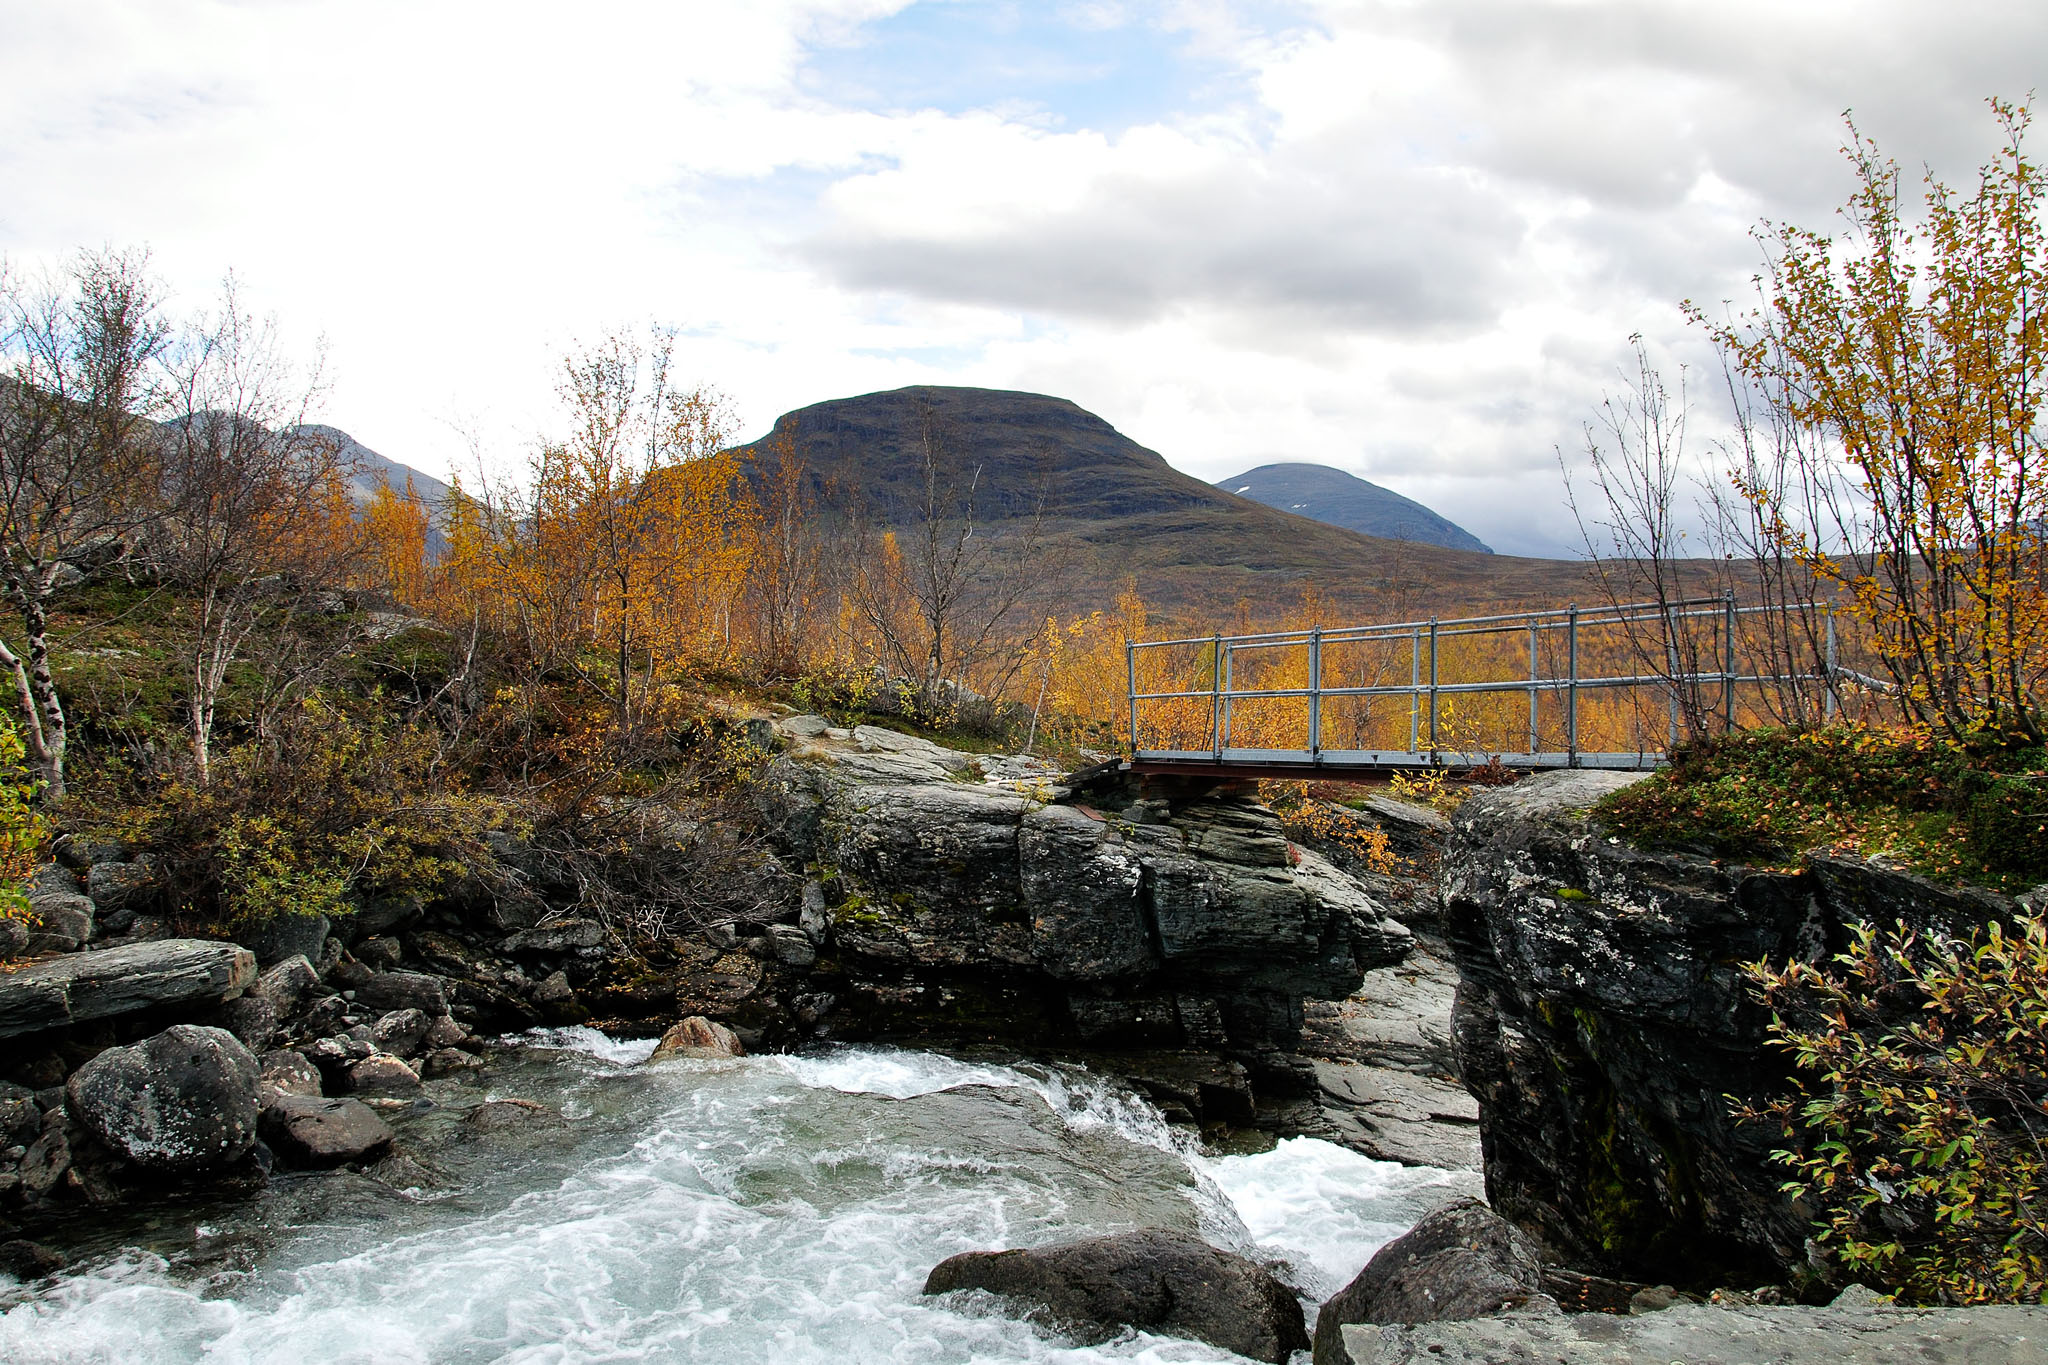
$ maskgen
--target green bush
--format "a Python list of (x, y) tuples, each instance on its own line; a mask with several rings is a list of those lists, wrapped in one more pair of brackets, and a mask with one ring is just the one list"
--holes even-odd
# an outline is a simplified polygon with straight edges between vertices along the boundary
[(13, 721), (0, 718), (0, 918), (33, 919), (25, 886), (33, 874), (46, 833), (45, 822), (31, 805), (40, 785), (30, 777), (26, 769), (24, 744)]
[(366, 707), (359, 716), (317, 693), (280, 721), (270, 738), (242, 743), (217, 756), (211, 782), (202, 786), (186, 777), (145, 788), (121, 814), (122, 833), (153, 855), (164, 874), (174, 913), (232, 930), (255, 926), (281, 915), (340, 914), (359, 899), (430, 898), (444, 891), (467, 863), (481, 857), (480, 838), (492, 815), (488, 806), (447, 790), (438, 778), (432, 734)]
[(1676, 752), (1671, 767), (1606, 799), (1598, 810), (1613, 831), (1643, 845), (1688, 849), (1714, 856), (1786, 864), (1819, 847), (1887, 854), (1928, 875), (1973, 880), (2019, 890), (2048, 875), (2048, 756), (2039, 748), (1989, 742), (1968, 747), (1926, 735), (1843, 725), (1814, 731), (1761, 730), (1720, 737)]
[(1772, 1011), (1771, 1045), (1792, 1054), (1795, 1092), (1763, 1106), (1737, 1106), (1738, 1117), (1774, 1122), (1789, 1144), (1772, 1155), (1795, 1175), (1784, 1187), (1813, 1214), (1818, 1242), (1838, 1263), (1842, 1275), (1921, 1303), (2048, 1302), (2048, 1202), (2043, 1192), (2048, 1116), (2048, 931), (2040, 917), (2025, 917), (2009, 931), (1994, 922), (1966, 941), (1922, 937), (1902, 924), (1882, 934), (1859, 924), (1853, 946), (1829, 966), (1753, 964), (1746, 969)]

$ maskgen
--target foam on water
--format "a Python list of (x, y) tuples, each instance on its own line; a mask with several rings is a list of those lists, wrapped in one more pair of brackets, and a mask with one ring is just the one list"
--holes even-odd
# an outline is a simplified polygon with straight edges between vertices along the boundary
[(518, 1041), (530, 1047), (578, 1053), (618, 1065), (630, 1065), (646, 1060), (658, 1045), (658, 1039), (616, 1040), (586, 1025), (549, 1028), (536, 1028), (518, 1036)]
[[(1040, 1243), (1151, 1221), (1175, 1207), (1214, 1240), (1288, 1256), (1301, 1278), (1343, 1281), (1396, 1226), (1403, 1201), (1431, 1178), (1300, 1139), (1259, 1156), (1206, 1159), (1186, 1148), (1149, 1107), (1119, 1088), (1072, 1069), (980, 1065), (904, 1050), (851, 1048), (717, 1066), (626, 1067), (652, 1048), (567, 1028), (528, 1035), (526, 1042), (600, 1063), (551, 1064), (594, 1116), (558, 1132), (557, 1164), (489, 1169), (515, 1187), (404, 1210), (405, 1218), (267, 1228), (253, 1269), (209, 1272), (209, 1262), (131, 1252), (91, 1263), (34, 1297), (1, 1295), (0, 1348), (4, 1361), (409, 1362), (753, 1361), (826, 1362), (1107, 1361), (1188, 1362), (1232, 1359), (1201, 1344), (1132, 1334), (1098, 1347), (1074, 1347), (967, 1295), (928, 1301), (918, 1292), (931, 1265), (958, 1251)], [(208, 1224), (262, 1220), (260, 1209), (209, 1208)], [(1059, 1120), (1051, 1129), (1037, 1106), (1002, 1094), (1021, 1090), (1041, 1098)]]

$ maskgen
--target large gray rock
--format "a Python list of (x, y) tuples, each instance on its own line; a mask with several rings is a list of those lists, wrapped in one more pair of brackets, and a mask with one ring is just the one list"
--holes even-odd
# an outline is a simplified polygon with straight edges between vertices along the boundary
[(1602, 828), (1589, 808), (1636, 778), (1577, 771), (1543, 775), (1474, 798), (1457, 811), (1441, 871), (1449, 942), (1461, 979), (1452, 1027), (1461, 1077), (1480, 1103), (1488, 1197), (1499, 1213), (1535, 1233), (1574, 1269), (1701, 1290), (1808, 1274), (1809, 1219), (1783, 1193), (1784, 1168), (1770, 1158), (1783, 1139), (1773, 1125), (1735, 1121), (1730, 1098), (1760, 1103), (1784, 1092), (1786, 1062), (1766, 1042), (1769, 1018), (1744, 978), (1742, 964), (1761, 959), (1823, 961), (1846, 946), (1849, 920), (1871, 916), (1957, 931), (2015, 913), (2013, 902), (1987, 892), (1938, 885), (1871, 861), (1819, 855), (1805, 873), (1753, 868), (1684, 853), (1639, 850)]
[(249, 1154), (257, 1139), (259, 1064), (244, 1045), (222, 1029), (178, 1024), (133, 1046), (108, 1049), (81, 1066), (67, 1082), (66, 1092), (71, 1112), (109, 1149), (144, 1169), (168, 1174), (200, 1175), (227, 1170)]
[(148, 1009), (220, 1001), (249, 987), (256, 979), (256, 960), (248, 950), (234, 944), (202, 940), (170, 939), (71, 954), (0, 975), (0, 1038)]
[(282, 914), (273, 917), (260, 927), (241, 936), (255, 955), (260, 966), (267, 968), (295, 956), (310, 962), (319, 962), (331, 930), (329, 919), (319, 914)]
[(274, 1100), (262, 1111), (260, 1123), (263, 1139), (288, 1165), (317, 1168), (334, 1166), (375, 1156), (391, 1144), (395, 1133), (372, 1109), (358, 1100), (286, 1094)]
[(158, 896), (159, 888), (155, 866), (147, 861), (95, 863), (86, 872), (87, 893), (103, 915), (124, 909), (142, 911), (150, 907)]
[(77, 893), (43, 892), (31, 897), (31, 911), (37, 922), (29, 937), (28, 950), (32, 952), (73, 952), (83, 946), (93, 936), (95, 905), (90, 898)]
[(431, 974), (399, 971), (373, 974), (357, 988), (357, 1002), (367, 1008), (385, 1012), (415, 1008), (430, 1017), (449, 1015), (446, 980)]
[(1353, 1323), (1410, 1323), (1465, 1319), (1523, 1306), (1541, 1293), (1542, 1270), (1540, 1247), (1477, 1200), (1459, 1200), (1427, 1215), (1406, 1234), (1381, 1248), (1353, 1281), (1321, 1307), (1315, 1336), (1314, 1365), (1350, 1365), (1339, 1329)]
[(974, 1288), (1017, 1300), (1083, 1340), (1102, 1341), (1126, 1327), (1199, 1340), (1253, 1359), (1281, 1363), (1309, 1344), (1300, 1307), (1292, 1292), (1262, 1267), (1183, 1232), (1149, 1230), (1087, 1239), (1029, 1250), (966, 1253), (946, 1259), (931, 1271), (923, 1291), (929, 1295)]
[(1931, 1310), (1840, 1304), (1828, 1307), (1682, 1305), (1645, 1316), (1521, 1312), (1465, 1321), (1403, 1326), (1352, 1326), (1342, 1329), (1350, 1359), (1358, 1365), (1490, 1365), (1511, 1361), (1567, 1361), (1603, 1365), (1671, 1365), (1672, 1361), (1708, 1365), (1865, 1365), (1869, 1362), (1981, 1362), (1987, 1365), (2039, 1365), (2048, 1355), (2048, 1306), (1997, 1306)]
[(953, 1027), (985, 1037), (1001, 1024), (1036, 1039), (1061, 1026), (1090, 1044), (1116, 1048), (1193, 1045), (1266, 1056), (1291, 1047), (1299, 1034), (1304, 996), (1343, 999), (1368, 967), (1398, 961), (1411, 939), (1355, 878), (1287, 840), (1276, 814), (1237, 792), (1189, 787), (1159, 795), (1118, 777), (1081, 793), (1036, 775), (982, 780), (984, 761), (880, 729), (837, 730), (809, 717), (779, 723), (788, 751), (771, 765), (764, 788), (768, 816), (790, 855), (828, 870), (831, 944), (856, 981), (854, 1009), (838, 1017), (880, 1031)]

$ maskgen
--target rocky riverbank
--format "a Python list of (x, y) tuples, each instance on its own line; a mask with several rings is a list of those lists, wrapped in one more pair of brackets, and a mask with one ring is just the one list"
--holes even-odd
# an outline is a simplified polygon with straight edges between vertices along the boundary
[[(984, 1056), (1064, 1055), (1132, 1080), (1173, 1121), (1323, 1135), (1379, 1157), (1452, 1167), (1477, 1165), (1470, 1105), (1447, 1079), (1448, 980), (1364, 881), (1286, 838), (1274, 813), (1232, 790), (1145, 787), (1105, 772), (1073, 781), (1035, 761), (968, 756), (892, 731), (794, 716), (777, 724), (760, 815), (776, 846), (756, 875), (771, 889), (762, 912), (651, 940), (591, 913), (520, 839), (493, 836), (494, 868), (440, 901), (365, 904), (343, 920), (288, 916), (237, 942), (173, 936), (150, 863), (117, 844), (65, 840), (34, 886), (41, 923), (26, 964), (0, 978), (0, 1034), (9, 1044), (0, 1099), (0, 1217), (35, 1224), (76, 1206), (107, 1207), (157, 1189), (260, 1181), (269, 1170), (403, 1162), (378, 1111), (413, 1103), (428, 1083), (474, 1070), (494, 1034), (596, 1020), (618, 1035), (651, 1034), (696, 1016), (750, 1050), (874, 1038), (980, 1050)], [(202, 1140), (180, 1114), (232, 1115)], [(159, 1150), (173, 1131), (193, 1152), (165, 1160)], [(1377, 887), (1417, 901), (1415, 882)]]

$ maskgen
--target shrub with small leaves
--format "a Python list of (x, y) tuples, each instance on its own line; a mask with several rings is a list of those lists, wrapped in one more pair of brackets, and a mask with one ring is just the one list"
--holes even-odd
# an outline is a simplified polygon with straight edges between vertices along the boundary
[(46, 832), (45, 823), (31, 805), (39, 785), (28, 775), (25, 762), (25, 746), (14, 723), (0, 718), (0, 918), (34, 920), (25, 886), (33, 875)]
[(1793, 1058), (1796, 1091), (1764, 1105), (1737, 1104), (1738, 1118), (1775, 1123), (1789, 1144), (1772, 1155), (1795, 1175), (1784, 1187), (1814, 1215), (1818, 1243), (1839, 1264), (1841, 1277), (1874, 1285), (1919, 1303), (2048, 1302), (2048, 1157), (2041, 1146), (2048, 1137), (2048, 928), (2041, 917), (2022, 917), (2009, 927), (1993, 922), (1967, 940), (1925, 936), (1902, 923), (1883, 933), (1858, 924), (1852, 946), (1829, 965), (1752, 963), (1745, 969), (1773, 1013), (1769, 1042)]

